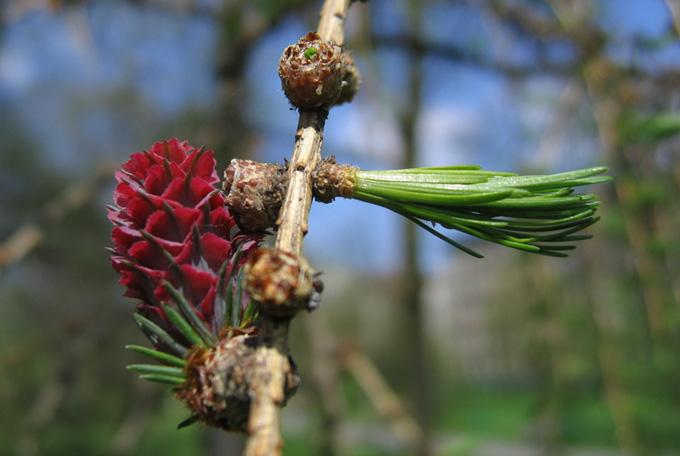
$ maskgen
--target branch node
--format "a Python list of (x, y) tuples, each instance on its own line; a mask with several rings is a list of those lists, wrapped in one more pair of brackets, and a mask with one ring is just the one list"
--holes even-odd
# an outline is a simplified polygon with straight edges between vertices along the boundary
[(251, 257), (246, 269), (246, 287), (252, 298), (256, 301), (261, 312), (267, 315), (279, 318), (284, 317), (291, 317), (301, 310), (309, 308), (309, 304), (315, 294), (319, 293), (319, 282), (315, 280), (315, 273), (305, 258), (279, 249), (261, 248)]

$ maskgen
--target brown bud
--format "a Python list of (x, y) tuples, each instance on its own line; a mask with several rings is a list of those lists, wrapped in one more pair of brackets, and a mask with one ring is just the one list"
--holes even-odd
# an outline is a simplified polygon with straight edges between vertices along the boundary
[(345, 49), (342, 54), (343, 72), (343, 82), (341, 92), (335, 103), (337, 105), (352, 101), (359, 89), (362, 81), (360, 73), (355, 65), (353, 54), (349, 51)]
[(288, 177), (284, 165), (261, 163), (243, 159), (233, 159), (224, 172), (225, 180), (222, 186), (227, 194), (226, 203), (240, 228), (247, 232), (260, 232), (275, 226), (288, 184)]
[(319, 202), (328, 203), (332, 202), (336, 197), (353, 198), (355, 194), (354, 185), (354, 180), (358, 167), (351, 165), (340, 165), (335, 160), (335, 156), (330, 156), (321, 160), (312, 173), (312, 188), (314, 199)]
[[(187, 365), (185, 369), (188, 378), (179, 388), (176, 394), (177, 398), (183, 401), (202, 423), (229, 431), (246, 432), (249, 417), (252, 388), (257, 362), (256, 349), (257, 331), (254, 327), (244, 331), (231, 329), (213, 348), (196, 347), (186, 358)], [(289, 358), (285, 373), (284, 393), (286, 401), (294, 394), (299, 384), (299, 380), (294, 364)]]
[(287, 47), (284, 51), (280, 60), (278, 74), (281, 79), (284, 92), (293, 106), (302, 109), (310, 109), (323, 107), (328, 108), (338, 99), (343, 85), (343, 68), (342, 47), (321, 39), (318, 34), (311, 32), (294, 44)]
[(250, 295), (260, 305), (260, 310), (272, 316), (283, 317), (293, 316), (300, 310), (307, 307), (314, 291), (314, 272), (309, 264), (304, 258), (278, 249), (260, 248), (251, 255), (245, 271), (245, 286)]

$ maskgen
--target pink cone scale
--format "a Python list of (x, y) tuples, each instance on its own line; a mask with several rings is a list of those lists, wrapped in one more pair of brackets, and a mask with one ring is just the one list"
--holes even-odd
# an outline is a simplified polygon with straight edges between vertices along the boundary
[[(194, 344), (171, 317), (182, 300), (186, 317), (187, 307), (192, 314), (189, 319), (213, 335), (207, 339), (218, 340), (222, 331), (232, 323), (234, 313), (239, 323), (248, 301), (234, 281), (249, 252), (257, 248), (261, 236), (244, 234), (240, 231), (225, 204), (225, 195), (215, 187), (219, 183), (213, 151), (197, 149), (175, 139), (154, 144), (147, 151), (134, 153), (115, 175), (118, 182), (114, 192), (114, 206), (109, 207), (109, 218), (113, 224), (111, 258), (114, 269), (122, 276), (119, 282), (127, 288), (125, 296), (138, 300), (136, 315), (154, 324), (168, 335), (177, 344), (169, 343), (141, 326), (158, 351), (184, 356), (181, 346), (188, 350)], [(233, 305), (239, 307), (235, 313), (229, 309), (237, 295), (243, 299)]]

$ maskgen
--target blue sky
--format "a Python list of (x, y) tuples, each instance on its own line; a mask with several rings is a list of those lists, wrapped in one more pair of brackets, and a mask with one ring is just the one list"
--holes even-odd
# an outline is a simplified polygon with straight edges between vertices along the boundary
[[(123, 162), (129, 154), (163, 138), (153, 136), (189, 108), (209, 114), (215, 107), (217, 85), (214, 76), (214, 57), (217, 51), (218, 27), (209, 15), (185, 15), (118, 2), (98, 2), (61, 11), (35, 10), (6, 25), (0, 44), (0, 106), (17, 120), (41, 148), (42, 160), (59, 173), (80, 175), (105, 160)], [(561, 137), (556, 154), (546, 154), (541, 144), (555, 119), (554, 108), (570, 83), (561, 77), (541, 76), (515, 84), (498, 74), (432, 56), (427, 58), (421, 72), (425, 81), (418, 133), (421, 165), (474, 164), (489, 169), (516, 171), (539, 165), (547, 173), (598, 164), (598, 144), (595, 135), (582, 133)], [(333, 109), (326, 127), (324, 154), (336, 154), (339, 160), (370, 169), (397, 167), (403, 150), (394, 112), (410, 108), (403, 103), (406, 58), (396, 50), (384, 50), (356, 57), (365, 83), (354, 103)], [(316, 264), (339, 265), (371, 270), (390, 270), (400, 263), (398, 244), (403, 225), (397, 216), (359, 202), (342, 201), (313, 207), (305, 252)], [(257, 44), (248, 64), (248, 81), (244, 101), (249, 124), (263, 133), (259, 151), (261, 161), (281, 161), (291, 153), (297, 114), (291, 110), (280, 88), (276, 67), (283, 48), (307, 32), (307, 24), (291, 17)], [(426, 39), (469, 45), (483, 53), (513, 61), (530, 63), (535, 56), (532, 48), (508, 31), (490, 33), (488, 19), (467, 6), (434, 1), (424, 17)], [(610, 0), (598, 2), (597, 17), (614, 36), (609, 48), (613, 56), (624, 62), (634, 57), (631, 37), (657, 38), (667, 31), (668, 11), (662, 0)], [(368, 5), (358, 4), (353, 8), (370, 8), (375, 33), (387, 36), (398, 35), (407, 22), (403, 2), (373, 0)], [(437, 269), (462, 256), (430, 236), (423, 236), (423, 262), (427, 270)], [(676, 44), (638, 62), (653, 68), (679, 65), (680, 51)], [(570, 59), (569, 49), (555, 47), (553, 59)], [(578, 123), (588, 119), (575, 119), (569, 131), (579, 131)]]

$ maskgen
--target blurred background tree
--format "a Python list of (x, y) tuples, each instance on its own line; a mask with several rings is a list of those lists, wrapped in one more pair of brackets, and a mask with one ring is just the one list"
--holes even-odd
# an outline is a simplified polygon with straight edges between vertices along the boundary
[[(610, 166), (614, 183), (596, 189), (603, 202), (595, 239), (582, 244), (569, 260), (531, 257), (496, 246), (474, 246), (488, 258), (472, 259), (415, 230), (388, 212), (347, 200), (313, 207), (305, 252), (327, 284), (321, 310), (294, 320), (292, 351), (301, 368), (303, 386), (283, 414), (287, 454), (463, 454), (478, 455), (539, 454), (628, 455), (680, 454), (680, 215), (678, 207), (680, 124), (680, 6), (673, 0), (398, 0), (375, 0), (351, 8), (346, 32), (365, 83), (352, 104), (334, 108), (327, 124), (325, 153), (368, 169), (464, 164), (505, 171), (550, 173), (603, 164)], [(113, 171), (132, 153), (173, 135), (214, 149), (221, 167), (233, 156), (280, 162), (291, 152), (296, 119), (280, 89), (276, 68), (281, 51), (315, 24), (320, 1), (48, 1), (7, 0), (0, 9), (0, 455), (125, 455), (240, 454), (241, 438), (197, 427), (174, 431), (186, 412), (158, 387), (137, 380), (124, 366), (139, 360), (122, 346), (145, 341), (130, 319), (134, 303), (124, 299), (103, 247), (111, 244), (104, 206), (112, 201)]]

